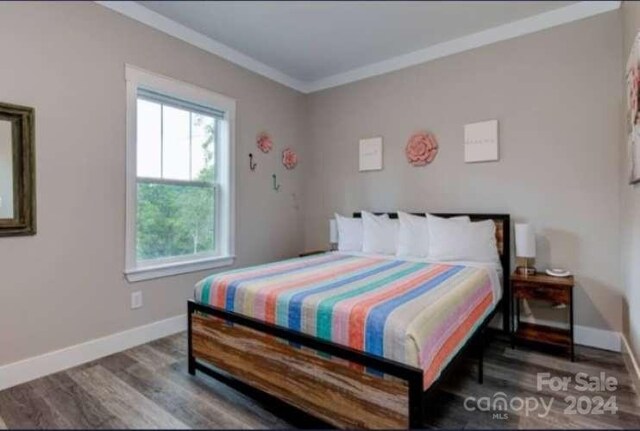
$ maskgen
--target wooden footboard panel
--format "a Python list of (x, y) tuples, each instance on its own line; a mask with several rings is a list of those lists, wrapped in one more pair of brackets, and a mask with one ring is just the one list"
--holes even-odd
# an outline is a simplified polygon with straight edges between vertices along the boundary
[(214, 366), (228, 373), (237, 379), (278, 398), (306, 412), (340, 428), (407, 429), (410, 425), (410, 386), (407, 380), (389, 375), (379, 375), (366, 372), (362, 365), (322, 353), (310, 348), (297, 345), (278, 337), (206, 314), (190, 313), (191, 349), (194, 358)]

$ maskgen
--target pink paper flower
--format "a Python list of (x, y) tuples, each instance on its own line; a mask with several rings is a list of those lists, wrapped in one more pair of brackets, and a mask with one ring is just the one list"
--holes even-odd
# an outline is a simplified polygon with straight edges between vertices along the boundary
[(267, 153), (271, 151), (273, 147), (273, 143), (270, 136), (266, 133), (262, 133), (258, 135), (257, 140), (257, 146), (263, 153)]
[(438, 145), (436, 139), (431, 133), (421, 132), (413, 135), (408, 142), (405, 150), (408, 161), (413, 166), (424, 166), (434, 160), (438, 151)]
[(292, 150), (290, 148), (286, 148), (282, 153), (282, 162), (284, 166), (288, 169), (294, 169), (298, 162), (298, 158), (296, 153)]

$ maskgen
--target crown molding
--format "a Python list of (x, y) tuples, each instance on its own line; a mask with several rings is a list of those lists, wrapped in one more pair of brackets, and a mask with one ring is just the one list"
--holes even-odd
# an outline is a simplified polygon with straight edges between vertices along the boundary
[(614, 10), (620, 7), (621, 1), (583, 1), (577, 3), (475, 33), (456, 39), (431, 46), (423, 49), (334, 75), (309, 83), (306, 90), (310, 93), (342, 85), (416, 65), (465, 51), (528, 34)]
[(306, 84), (232, 48), (145, 7), (133, 1), (94, 1), (98, 4), (156, 29), (222, 58), (242, 67), (300, 92), (306, 93)]
[(532, 33), (618, 9), (622, 1), (583, 1), (516, 21), (495, 27), (403, 55), (310, 82), (301, 81), (196, 31), (132, 1), (95, 1), (101, 5), (177, 38), (247, 69), (305, 94), (319, 91), (402, 69), (454, 54)]

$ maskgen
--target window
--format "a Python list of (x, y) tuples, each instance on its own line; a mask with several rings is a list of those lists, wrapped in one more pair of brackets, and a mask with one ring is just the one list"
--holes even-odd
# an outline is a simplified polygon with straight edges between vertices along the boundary
[(130, 282), (233, 264), (233, 188), (232, 179), (233, 129), (235, 101), (209, 91), (127, 66), (127, 229), (126, 274)]

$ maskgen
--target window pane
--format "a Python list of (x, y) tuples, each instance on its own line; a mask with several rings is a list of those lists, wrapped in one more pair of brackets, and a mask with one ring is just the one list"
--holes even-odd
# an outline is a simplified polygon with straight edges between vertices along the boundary
[(163, 151), (163, 168), (162, 177), (166, 179), (171, 179), (190, 180), (190, 112), (185, 110), (163, 105), (163, 139), (162, 143)]
[(137, 241), (137, 260), (144, 260), (165, 258), (202, 253), (213, 253), (215, 248), (214, 229), (214, 188), (190, 185), (177, 185), (140, 182), (138, 188)]
[(160, 178), (161, 174), (161, 105), (157, 103), (152, 102), (141, 99), (138, 99), (137, 104), (137, 177)]
[(191, 180), (213, 181), (214, 177), (214, 171), (213, 171), (215, 152), (215, 129), (216, 123), (214, 118), (199, 114), (192, 114), (192, 161)]

